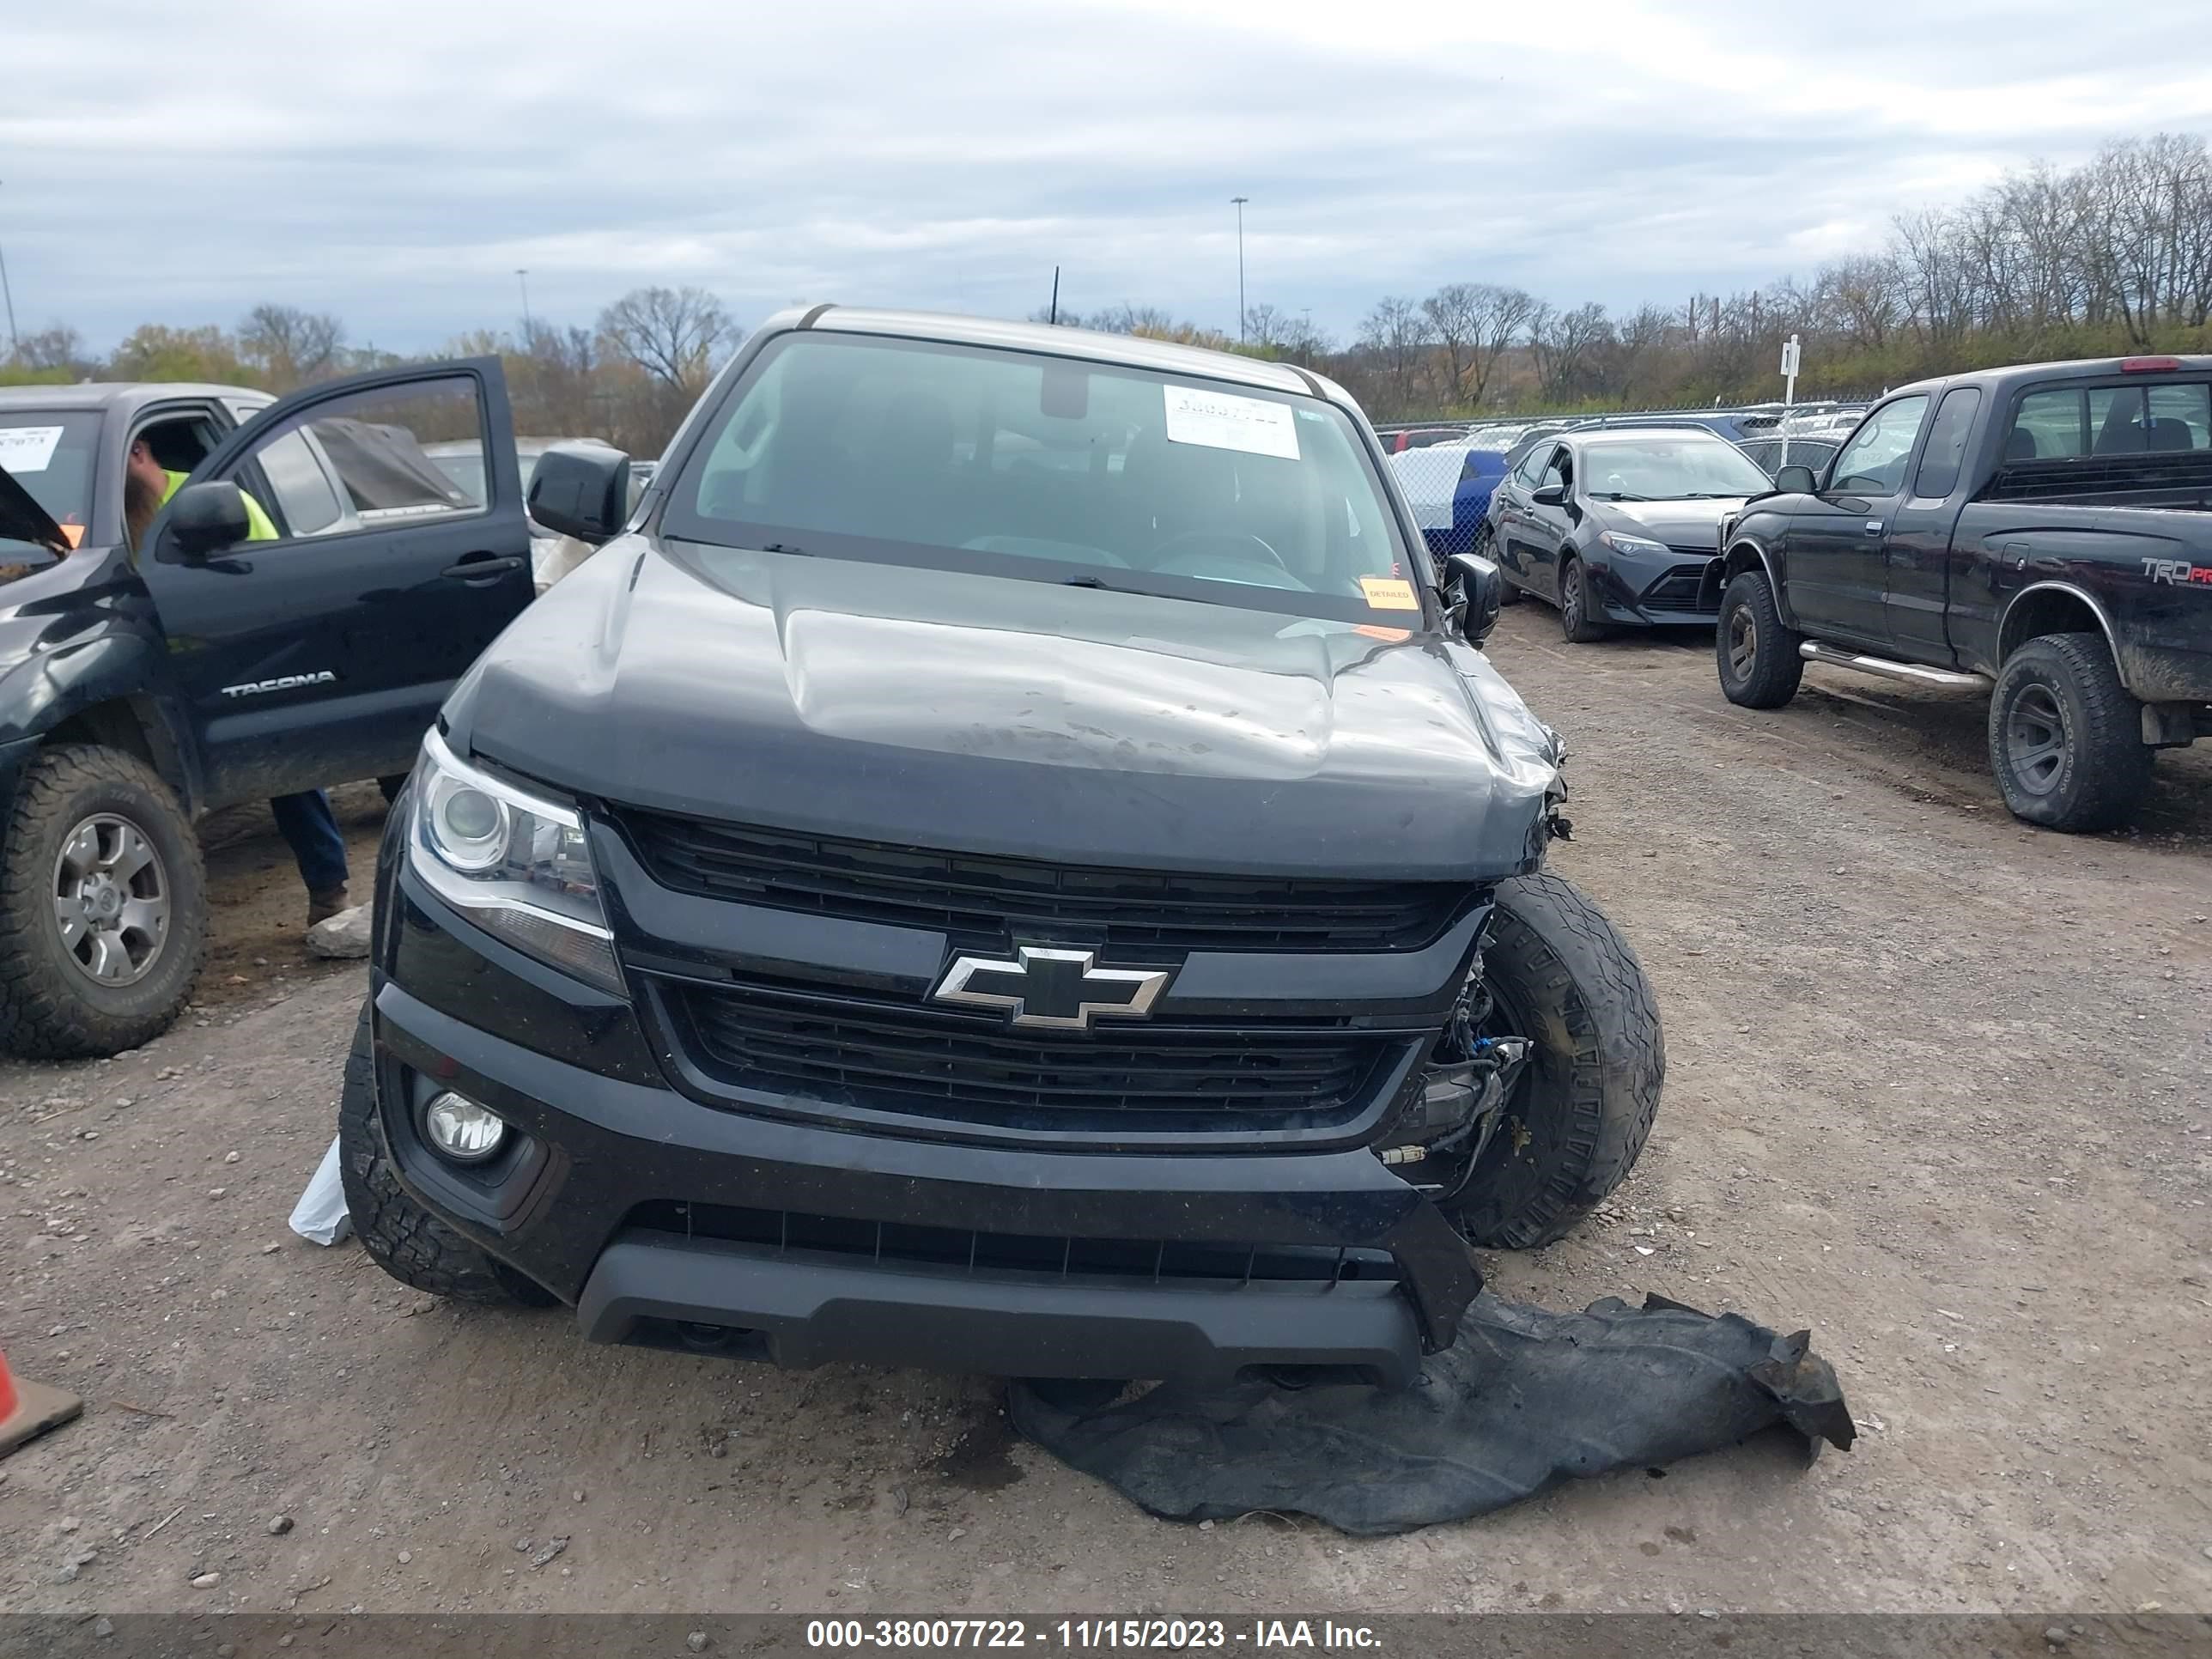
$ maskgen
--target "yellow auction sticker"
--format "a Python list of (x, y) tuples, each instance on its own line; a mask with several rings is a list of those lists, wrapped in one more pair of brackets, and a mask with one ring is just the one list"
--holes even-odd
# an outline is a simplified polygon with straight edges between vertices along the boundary
[(1368, 604), (1373, 610), (1417, 611), (1419, 607), (1412, 583), (1404, 580), (1362, 575), (1359, 583)]

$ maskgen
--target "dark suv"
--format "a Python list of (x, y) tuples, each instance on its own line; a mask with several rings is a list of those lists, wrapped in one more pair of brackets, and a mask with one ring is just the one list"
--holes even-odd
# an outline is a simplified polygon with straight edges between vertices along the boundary
[(1497, 615), (1496, 568), (1462, 556), (1447, 605), (1370, 429), (1341, 390), (1296, 368), (1070, 330), (821, 307), (763, 325), (690, 415), (629, 521), (619, 458), (551, 453), (533, 479), (532, 510), (548, 526), (606, 545), (511, 627), (453, 692), (386, 833), (371, 988), (341, 1108), (348, 1200), (368, 1250), (406, 1283), (464, 1297), (570, 1303), (590, 1337), (806, 1365), (843, 1358), (1040, 1377), (1149, 1378), (1294, 1364), (1400, 1382), (1452, 1334), (1480, 1280), (1467, 1241), (1524, 1246), (1556, 1237), (1625, 1176), (1650, 1129), (1663, 1066), (1656, 1012), (1636, 958), (1591, 904), (1540, 865), (1559, 820), (1561, 750), (1476, 647)]

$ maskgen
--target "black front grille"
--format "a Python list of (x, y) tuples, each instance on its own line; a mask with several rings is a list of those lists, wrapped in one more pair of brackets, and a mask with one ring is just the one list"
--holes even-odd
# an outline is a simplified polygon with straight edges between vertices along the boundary
[(1336, 1030), (1261, 1032), (1143, 1022), (1120, 1030), (1103, 1022), (1091, 1034), (1027, 1035), (991, 1016), (971, 1016), (908, 1002), (763, 983), (728, 989), (672, 982), (663, 992), (681, 1042), (720, 1082), (827, 1105), (1034, 1131), (1158, 1131), (1212, 1133), (1318, 1127), (1343, 1121), (1367, 1101), (1371, 1083), (1405, 1040)]
[(1700, 605), (1699, 600), (1708, 562), (1676, 565), (1645, 590), (1641, 600), (1644, 608), (1651, 611), (1695, 612), (1716, 608)]
[(1060, 929), (1055, 938), (1123, 947), (1173, 951), (1364, 951), (1420, 947), (1433, 942), (1463, 912), (1474, 892), (1464, 884), (1224, 877), (1085, 867), (820, 838), (627, 808), (618, 818), (652, 877), (665, 887), (727, 901), (938, 931), (964, 939), (1005, 940), (1027, 929)]
[(1188, 1240), (1101, 1239), (1019, 1234), (814, 1215), (801, 1212), (660, 1200), (631, 1211), (624, 1224), (677, 1236), (751, 1246), (777, 1252), (957, 1273), (1019, 1273), (1155, 1283), (1202, 1281), (1228, 1285), (1295, 1285), (1321, 1291), (1346, 1283), (1395, 1284), (1401, 1278), (1398, 1264), (1388, 1252), (1373, 1249), (1238, 1243)]

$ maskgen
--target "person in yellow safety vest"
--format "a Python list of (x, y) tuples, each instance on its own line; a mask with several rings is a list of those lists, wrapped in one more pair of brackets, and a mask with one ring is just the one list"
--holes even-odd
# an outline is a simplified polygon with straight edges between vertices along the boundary
[[(132, 442), (127, 459), (125, 484), (125, 518), (131, 542), (135, 550), (153, 517), (188, 480), (189, 473), (166, 469), (160, 465), (143, 436)], [(279, 540), (279, 533), (264, 507), (249, 491), (239, 491), (246, 511), (249, 542)]]
[[(277, 827), (293, 853), (308, 896), (308, 927), (349, 908), (346, 842), (324, 790), (317, 789), (270, 799), (269, 804)], [(162, 467), (143, 437), (132, 442), (126, 462), (125, 520), (135, 550), (151, 520), (187, 480), (189, 475)], [(239, 491), (246, 512), (249, 541), (276, 541), (281, 535), (263, 507), (249, 491)]]

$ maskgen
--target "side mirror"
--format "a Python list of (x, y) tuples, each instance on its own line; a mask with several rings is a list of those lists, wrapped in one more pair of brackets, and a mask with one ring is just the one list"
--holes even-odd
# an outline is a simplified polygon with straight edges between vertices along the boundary
[(1814, 494), (1819, 489), (1819, 481), (1813, 469), (1801, 465), (1792, 464), (1781, 467), (1775, 476), (1774, 483), (1777, 492)]
[(1535, 505), (1546, 507), (1559, 507), (1565, 505), (1566, 499), (1566, 489), (1563, 484), (1547, 484), (1536, 489), (1532, 492), (1531, 500)]
[(226, 481), (191, 483), (180, 490), (171, 503), (168, 520), (169, 533), (180, 555), (186, 560), (203, 560), (248, 540), (251, 527), (243, 496), (236, 483)]
[(611, 448), (550, 448), (538, 459), (528, 490), (528, 514), (541, 527), (597, 546), (615, 538), (628, 520), (630, 501), (630, 461), (627, 455)]
[(1456, 586), (1461, 596), (1460, 625), (1468, 641), (1480, 645), (1490, 635), (1498, 623), (1503, 602), (1504, 580), (1498, 566), (1474, 553), (1454, 554), (1447, 562), (1448, 580)]

